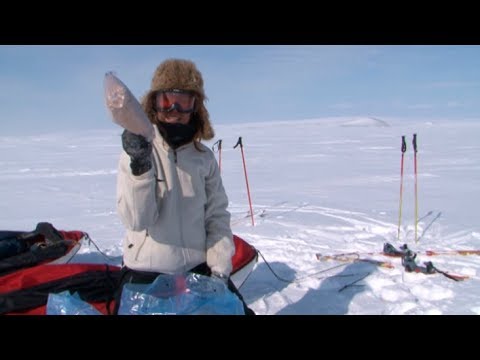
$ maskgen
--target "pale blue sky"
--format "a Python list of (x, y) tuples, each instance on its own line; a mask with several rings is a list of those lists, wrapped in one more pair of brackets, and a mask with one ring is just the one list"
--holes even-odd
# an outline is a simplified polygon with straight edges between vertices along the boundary
[(104, 105), (103, 90), (103, 78), (106, 71), (113, 70), (138, 98), (147, 91), (155, 68), (161, 61), (171, 57), (187, 58), (194, 61), (204, 76), (206, 93), (209, 98), (207, 105), (214, 123), (227, 123), (306, 119), (334, 116), (350, 116), (448, 118), (480, 118), (480, 46), (393, 46), (274, 46), (266, 45), (244, 46), (235, 45), (195, 46), (106, 46), (102, 45), (20, 46), (0, 46), (0, 117), (2, 134), (26, 133), (30, 134), (79, 129), (115, 128)]

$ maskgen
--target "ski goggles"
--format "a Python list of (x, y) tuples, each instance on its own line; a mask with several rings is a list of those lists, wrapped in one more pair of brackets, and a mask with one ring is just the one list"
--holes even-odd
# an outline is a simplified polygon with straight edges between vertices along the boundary
[(192, 113), (194, 110), (195, 101), (195, 97), (193, 93), (188, 91), (173, 89), (174, 90), (159, 91), (156, 95), (156, 110), (162, 112), (170, 112), (174, 110), (180, 113)]

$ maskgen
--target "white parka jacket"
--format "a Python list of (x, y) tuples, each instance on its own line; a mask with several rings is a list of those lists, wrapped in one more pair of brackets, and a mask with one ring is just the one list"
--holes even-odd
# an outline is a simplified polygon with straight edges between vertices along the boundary
[(212, 151), (200, 142), (196, 145), (203, 151), (198, 151), (192, 142), (173, 150), (164, 140), (155, 125), (155, 137), (153, 141), (152, 169), (139, 176), (133, 176), (130, 167), (130, 159), (127, 153), (122, 152), (119, 163), (117, 182), (117, 209), (121, 220), (128, 230), (123, 244), (124, 264), (131, 269), (172, 274), (186, 272), (205, 261), (212, 271), (228, 276), (232, 269), (231, 258), (235, 251), (230, 224), (230, 214), (227, 210), (228, 199), (223, 186), (217, 162)]

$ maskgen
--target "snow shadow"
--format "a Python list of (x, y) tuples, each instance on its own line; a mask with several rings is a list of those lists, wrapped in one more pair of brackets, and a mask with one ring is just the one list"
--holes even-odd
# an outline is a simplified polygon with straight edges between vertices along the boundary
[[(280, 292), (290, 284), (286, 281), (281, 281), (273, 274), (271, 269), (263, 261), (258, 263), (252, 273), (239, 290), (247, 304), (251, 304), (261, 298), (267, 297), (276, 292)], [(268, 264), (279, 277), (283, 279), (293, 281), (295, 278), (296, 272), (286, 264), (281, 262), (272, 262)]]
[(94, 252), (78, 254), (78, 253), (73, 257), (69, 263), (85, 263), (106, 264), (118, 266), (121, 266), (122, 260), (122, 255), (114, 256), (105, 256), (99, 252), (95, 251)]
[(333, 276), (325, 278), (318, 289), (309, 289), (306, 293), (299, 301), (286, 306), (279, 311), (276, 315), (341, 315), (348, 314), (349, 310), (349, 305), (354, 297), (358, 294), (364, 291), (367, 286), (361, 279), (376, 271), (376, 265), (365, 263), (355, 263), (347, 266), (339, 273)]

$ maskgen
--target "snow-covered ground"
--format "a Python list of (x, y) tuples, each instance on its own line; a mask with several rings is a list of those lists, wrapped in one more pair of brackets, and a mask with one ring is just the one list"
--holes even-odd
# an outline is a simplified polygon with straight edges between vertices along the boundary
[[(480, 197), (480, 125), (479, 119), (461, 120), (413, 120), (365, 117), (338, 117), (286, 122), (250, 123), (215, 126), (216, 137), (209, 145), (222, 138), (222, 177), (229, 197), (233, 231), (258, 249), (275, 272), (275, 276), (262, 258), (241, 290), (249, 306), (260, 314), (480, 314), (480, 256), (443, 255), (425, 256), (425, 250), (449, 251), (480, 248), (480, 226), (477, 208)], [(123, 227), (116, 213), (115, 198), (117, 163), (121, 149), (120, 136), (122, 129), (116, 127), (109, 131), (104, 130), (31, 136), (0, 136), (0, 230), (32, 230), (39, 221), (48, 221), (61, 230), (85, 230), (108, 258), (104, 257), (93, 245), (84, 245), (74, 258), (74, 262), (106, 262), (120, 264)], [(405, 243), (418, 254), (417, 264), (430, 260), (440, 270), (470, 276), (466, 281), (456, 282), (439, 274), (406, 273), (399, 258), (389, 258), (380, 254), (386, 241), (398, 247)], [(359, 257), (390, 262), (394, 268), (386, 268), (365, 262), (318, 261), (315, 253), (330, 255), (349, 252), (376, 253)], [(232, 149), (242, 135), (249, 184), (255, 216), (255, 227), (247, 215), (249, 207), (240, 148)], [(418, 213), (417, 242), (415, 242), (415, 185), (412, 139), (414, 133), (418, 134)], [(401, 135), (406, 135), (407, 145), (404, 161), (402, 217), (399, 241), (397, 235), (399, 219), (401, 146)]]

